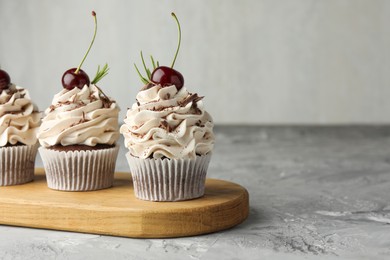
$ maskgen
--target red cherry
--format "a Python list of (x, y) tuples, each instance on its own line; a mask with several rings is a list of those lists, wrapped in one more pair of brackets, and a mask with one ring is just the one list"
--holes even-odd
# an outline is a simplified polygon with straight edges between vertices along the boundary
[(183, 87), (184, 83), (184, 79), (181, 73), (177, 71), (172, 68), (164, 66), (159, 66), (161, 67), (158, 67), (152, 72), (151, 77), (151, 81), (156, 84), (159, 84), (163, 86), (175, 85), (177, 89), (178, 90), (179, 90)]
[(11, 82), (9, 74), (5, 71), (0, 69), (0, 92), (5, 89), (8, 89)]
[(92, 15), (94, 19), (95, 26), (94, 30), (94, 34), (90, 44), (82, 60), (77, 68), (72, 68), (68, 70), (63, 74), (62, 79), (62, 83), (63, 87), (69, 90), (71, 90), (75, 88), (76, 87), (80, 89), (81, 89), (85, 86), (83, 85), (88, 85), (90, 84), (90, 80), (87, 74), (82, 70), (81, 71), (81, 67), (87, 56), (94, 42), (96, 36), (97, 28), (97, 22), (96, 13), (92, 10)]
[(71, 68), (64, 73), (62, 77), (62, 83), (63, 87), (69, 90), (71, 90), (76, 87), (80, 89), (82, 89), (85, 85), (89, 85), (90, 81), (88, 76), (84, 71), (80, 69), (77, 74), (75, 72), (77, 68)]

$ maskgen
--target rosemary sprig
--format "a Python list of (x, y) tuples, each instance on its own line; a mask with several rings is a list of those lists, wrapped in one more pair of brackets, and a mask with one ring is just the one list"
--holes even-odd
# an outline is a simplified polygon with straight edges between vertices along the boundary
[(138, 68), (136, 64), (134, 63), (135, 68), (141, 80), (144, 84), (148, 84), (149, 82), (149, 80), (143, 77)]
[[(151, 82), (151, 71), (146, 65), (145, 59), (144, 59), (142, 51), (141, 50), (140, 54), (143, 67), (146, 73), (146, 77), (143, 76), (135, 63), (134, 62), (134, 66), (141, 80), (144, 84), (147, 84)], [(159, 62), (157, 61), (155, 62), (154, 58), (151, 56), (150, 55), (152, 66), (153, 66), (153, 70), (157, 68), (156, 67), (159, 67)], [(156, 65), (157, 63), (157, 66)]]
[(94, 79), (92, 80), (91, 84), (95, 84), (98, 83), (101, 79), (107, 75), (109, 70), (107, 62), (103, 67), (104, 68), (100, 69), (100, 65), (99, 65)]
[(152, 55), (150, 55), (151, 60), (153, 68), (154, 71), (156, 69), (156, 65), (154, 59)]
[(142, 51), (140, 53), (142, 62), (144, 69), (146, 72), (147, 76), (150, 81), (151, 78), (151, 73), (150, 71), (146, 66)]
[(109, 70), (107, 62), (103, 67), (104, 68), (100, 69), (100, 64), (98, 67), (95, 78), (94, 78), (91, 83), (92, 85), (93, 83), (98, 90), (100, 95), (101, 94), (103, 97), (104, 108), (105, 107), (110, 107), (110, 106), (112, 102), (109, 97), (105, 94), (101, 88), (96, 85), (101, 79), (107, 75)]

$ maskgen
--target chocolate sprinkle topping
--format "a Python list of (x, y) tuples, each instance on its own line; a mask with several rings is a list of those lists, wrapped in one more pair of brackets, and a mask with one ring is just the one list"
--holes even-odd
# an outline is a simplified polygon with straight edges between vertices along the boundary
[(183, 101), (179, 102), (179, 105), (184, 107), (185, 106), (190, 103), (192, 102), (195, 103), (203, 99), (205, 97), (201, 96), (201, 97), (197, 95), (197, 93), (194, 94), (190, 94), (187, 98), (186, 97)]

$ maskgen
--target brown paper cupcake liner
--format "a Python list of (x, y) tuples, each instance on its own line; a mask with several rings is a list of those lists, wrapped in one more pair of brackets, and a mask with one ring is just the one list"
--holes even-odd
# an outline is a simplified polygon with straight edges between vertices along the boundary
[(81, 151), (58, 151), (41, 147), (39, 151), (43, 161), (47, 180), (48, 187), (55, 190), (68, 191), (89, 191), (102, 189), (111, 187), (113, 184), (116, 159), (120, 148), (116, 146), (112, 148), (95, 150)]
[(204, 195), (206, 175), (211, 156), (211, 153), (206, 155), (198, 156), (194, 159), (142, 159), (133, 156), (128, 152), (126, 156), (131, 170), (135, 194), (137, 198), (150, 201), (177, 201), (193, 199)]
[(0, 186), (6, 186), (22, 184), (32, 181), (34, 177), (35, 158), (39, 144), (33, 145), (23, 145), (3, 147), (0, 148)]

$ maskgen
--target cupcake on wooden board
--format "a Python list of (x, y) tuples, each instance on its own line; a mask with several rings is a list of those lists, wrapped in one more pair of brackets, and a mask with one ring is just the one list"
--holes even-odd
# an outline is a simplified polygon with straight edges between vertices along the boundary
[(102, 69), (98, 68), (95, 78), (91, 81), (86, 73), (80, 69), (95, 39), (97, 26), (96, 13), (92, 12), (95, 22), (95, 32), (91, 43), (82, 61), (78, 67), (67, 70), (62, 77), (62, 84), (64, 88), (54, 96), (51, 106), (47, 108), (38, 133), (38, 139), (42, 146), (39, 151), (43, 161), (47, 179), (48, 187), (56, 190), (71, 191), (84, 191), (95, 190), (112, 187), (116, 160), (119, 148), (116, 143), (119, 137), (118, 115), (119, 108), (116, 102), (110, 98), (96, 85), (108, 72), (107, 63)]
[(39, 145), (36, 136), (37, 131), (41, 122), (41, 116), (36, 105), (31, 100), (27, 90), (11, 83), (10, 77), (6, 71), (0, 69), (0, 186), (16, 185), (26, 183), (32, 181), (34, 177), (34, 169), (36, 153)]
[(179, 41), (177, 50), (171, 67), (161, 66), (151, 57), (151, 61), (154, 69), (152, 73), (146, 67), (142, 52), (141, 57), (148, 77), (143, 77), (135, 65), (137, 71), (145, 85), (137, 95), (136, 101), (128, 111), (120, 132), (124, 135), (125, 145), (130, 151), (126, 154), (131, 171), (136, 197), (143, 200), (156, 201), (177, 201), (197, 198), (204, 195), (206, 174), (214, 144), (213, 121), (210, 115), (204, 109), (202, 97), (195, 93), (190, 93), (184, 86), (184, 77), (173, 68), (180, 45), (181, 37), (180, 25), (174, 13), (171, 13), (178, 25), (179, 33)]

